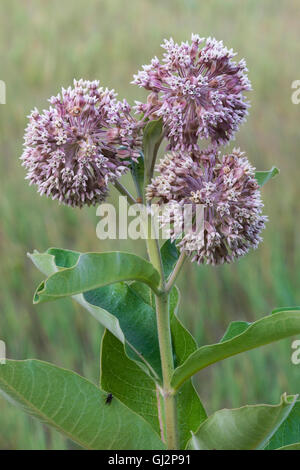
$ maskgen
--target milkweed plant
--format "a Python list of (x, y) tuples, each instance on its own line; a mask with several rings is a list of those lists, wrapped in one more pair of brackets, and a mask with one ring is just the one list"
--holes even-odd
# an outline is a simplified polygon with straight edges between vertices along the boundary
[[(50, 248), (44, 253), (35, 252), (28, 257), (47, 278), (37, 287), (34, 297), (35, 304), (71, 297), (105, 327), (101, 345), (100, 384), (96, 385), (75, 373), (38, 360), (8, 361), (0, 367), (0, 388), (5, 397), (87, 449), (176, 450), (300, 449), (297, 415), (300, 409), (296, 396), (283, 394), (277, 405), (255, 405), (219, 410), (208, 416), (191, 379), (195, 374), (218, 361), (275, 341), (300, 333), (300, 309), (290, 307), (277, 310), (253, 323), (232, 321), (220, 342), (199, 347), (191, 334), (178, 319), (179, 293), (176, 282), (182, 267), (187, 261), (216, 266), (234, 262), (260, 244), (267, 218), (264, 214), (260, 188), (279, 171), (274, 167), (268, 171), (256, 171), (243, 150), (224, 148), (235, 136), (248, 114), (249, 104), (245, 95), (251, 88), (245, 60), (236, 61), (234, 52), (215, 39), (192, 35), (191, 41), (178, 44), (171, 39), (164, 41), (162, 59), (154, 58), (135, 75), (132, 83), (148, 91), (147, 99), (131, 107), (126, 100), (119, 101), (115, 91), (100, 87), (99, 82), (80, 80), (50, 99), (50, 107), (44, 111), (32, 110), (25, 133), (22, 161), (30, 184), (35, 185), (39, 193), (75, 208), (104, 203), (112, 184), (131, 206), (137, 204), (146, 208), (143, 223), (148, 260), (128, 252), (81, 253), (65, 249)], [(126, 173), (132, 175), (135, 191), (130, 191), (119, 179)], [(157, 236), (157, 231), (167, 227), (167, 236), (163, 242)], [(190, 223), (184, 224), (185, 207), (189, 207)], [(152, 209), (154, 205), (163, 211), (156, 220)], [(197, 210), (201, 207), (201, 231), (197, 223)]]

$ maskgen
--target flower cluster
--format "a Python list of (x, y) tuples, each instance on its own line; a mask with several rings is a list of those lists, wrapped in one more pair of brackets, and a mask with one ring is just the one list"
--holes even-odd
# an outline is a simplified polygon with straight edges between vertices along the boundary
[[(71, 206), (91, 205), (103, 201), (108, 193), (108, 184), (123, 175), (140, 155), (142, 146), (141, 131), (148, 121), (161, 119), (168, 143), (167, 148), (169, 152), (157, 167), (158, 172), (146, 189), (147, 200), (157, 198), (160, 205), (164, 204), (165, 209), (161, 219), (162, 226), (172, 221), (170, 236), (173, 240), (181, 238), (177, 245), (198, 263), (215, 264), (229, 263), (248, 252), (251, 247), (256, 248), (261, 240), (260, 234), (267, 220), (262, 214), (263, 206), (254, 170), (240, 149), (222, 156), (218, 148), (232, 139), (247, 115), (249, 105), (243, 93), (251, 89), (245, 60), (234, 61), (235, 53), (224, 46), (222, 41), (192, 35), (191, 42), (175, 43), (172, 38), (161, 45), (165, 51), (162, 62), (156, 57), (134, 76), (133, 83), (149, 91), (146, 103), (136, 102), (135, 112), (143, 115), (139, 121), (132, 117), (130, 107), (126, 101), (120, 102), (113, 90), (99, 88), (99, 81), (74, 81), (74, 88), (63, 89), (61, 94), (50, 99), (51, 107), (40, 114), (36, 109), (32, 112), (25, 135), (25, 146), (22, 158), (30, 183), (38, 185), (38, 191)], [(192, 221), (188, 229), (184, 224), (184, 213), (181, 209), (186, 205), (192, 208)], [(199, 233), (197, 219), (199, 205), (203, 210), (203, 228)]]
[[(199, 263), (216, 265), (231, 262), (247, 253), (250, 248), (256, 248), (261, 240), (260, 234), (265, 225), (267, 218), (262, 215), (262, 203), (254, 169), (244, 155), (239, 149), (235, 149), (230, 154), (222, 156), (220, 152), (215, 152), (211, 154), (198, 155), (197, 159), (193, 158), (188, 154), (176, 150), (166, 155), (157, 168), (159, 174), (147, 188), (147, 195), (148, 201), (157, 197), (160, 204), (167, 204), (167, 210), (162, 217), (162, 225), (170, 220), (171, 214), (172, 230), (171, 235), (174, 240), (183, 230), (183, 217), (184, 212), (179, 209), (185, 206), (192, 208), (192, 224), (189, 230), (184, 232), (178, 245), (184, 251)], [(196, 225), (196, 209), (200, 204), (203, 208), (204, 219), (201, 227), (201, 233)]]
[(137, 113), (143, 112), (145, 119), (156, 119), (162, 117), (169, 142), (169, 149), (189, 151), (198, 149), (197, 143), (199, 139), (207, 139), (215, 145), (225, 144), (232, 138), (240, 125), (245, 119), (249, 105), (243, 95), (243, 91), (250, 90), (251, 86), (247, 74), (247, 68), (244, 58), (237, 63), (232, 59), (236, 54), (224, 46), (222, 41), (210, 38), (205, 41), (197, 35), (192, 35), (191, 44), (187, 43), (176, 44), (173, 39), (165, 40), (162, 46), (165, 50), (162, 62), (156, 57), (135, 76), (132, 83), (151, 91), (148, 97), (147, 103), (137, 102), (135, 109)]
[(137, 123), (130, 115), (130, 107), (126, 101), (121, 102), (116, 99), (116, 95), (113, 90), (99, 88), (99, 81), (78, 81), (74, 80), (74, 88), (62, 89), (62, 93), (50, 99), (51, 107), (40, 114), (36, 108), (29, 117), (29, 123), (25, 134), (24, 151), (22, 156), (23, 164), (28, 171), (27, 176), (31, 184), (37, 184), (39, 192), (68, 205), (80, 207), (101, 202), (106, 196), (108, 189), (108, 183), (115, 180), (127, 170), (131, 160), (135, 160), (139, 157), (140, 139)]

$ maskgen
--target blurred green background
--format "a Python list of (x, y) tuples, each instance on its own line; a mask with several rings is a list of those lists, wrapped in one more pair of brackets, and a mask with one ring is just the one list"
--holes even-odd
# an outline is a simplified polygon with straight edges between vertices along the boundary
[[(0, 203), (0, 338), (6, 342), (8, 357), (18, 359), (36, 357), (77, 371), (97, 383), (101, 327), (84, 311), (70, 301), (32, 306), (32, 297), (35, 287), (42, 277), (26, 258), (26, 252), (36, 249), (43, 251), (50, 246), (89, 251), (106, 249), (112, 246), (97, 239), (95, 231), (98, 220), (95, 209), (73, 210), (41, 197), (24, 180), (25, 173), (19, 162), (26, 117), (34, 106), (47, 107), (47, 98), (57, 93), (61, 86), (68, 86), (74, 78), (99, 79), (104, 86), (114, 88), (131, 102), (144, 97), (143, 92), (130, 84), (133, 74), (153, 56), (161, 54), (160, 45), (163, 39), (171, 36), (178, 41), (189, 39), (192, 32), (221, 39), (247, 60), (254, 91), (249, 96), (252, 103), (249, 119), (237, 136), (236, 144), (246, 151), (250, 160), (262, 171), (276, 164), (282, 173), (263, 189), (265, 212), (270, 218), (261, 247), (236, 264), (215, 269), (187, 265), (180, 282), (183, 295), (180, 312), (181, 318), (200, 343), (215, 342), (221, 337), (230, 321), (236, 319), (253, 321), (277, 307), (300, 304), (299, 197), (300, 106), (291, 103), (291, 82), (300, 78), (299, 0), (217, 0), (202, 2), (195, 0), (51, 0), (2, 0), (0, 23), (0, 79), (5, 81), (7, 89), (7, 105), (0, 105), (1, 156), (0, 161), (1, 194)], [(220, 407), (234, 407), (249, 403), (266, 402), (275, 404), (282, 392), (300, 393), (300, 367), (291, 363), (291, 339), (226, 361), (200, 374), (195, 381), (209, 413)], [(54, 431), (50, 431), (0, 398), (0, 449), (69, 449), (73, 445)], [(114, 249), (133, 249), (131, 242), (115, 242)], [(137, 248), (143, 254), (142, 245)]]

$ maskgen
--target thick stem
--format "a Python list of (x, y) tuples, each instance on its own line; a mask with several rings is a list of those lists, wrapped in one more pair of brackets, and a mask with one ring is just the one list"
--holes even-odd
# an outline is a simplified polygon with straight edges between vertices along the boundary
[[(150, 213), (148, 213), (147, 218), (146, 231), (147, 229), (147, 242), (146, 240), (148, 256), (151, 262), (159, 273), (161, 278), (159, 289), (164, 289), (165, 285), (165, 280), (162, 262), (160, 251), (159, 243), (155, 231), (155, 225), (152, 217)], [(150, 210), (150, 206), (148, 209)]]
[[(155, 295), (156, 310), (157, 326), (162, 370), (163, 380), (163, 385), (161, 392), (164, 402), (164, 411), (167, 448), (170, 450), (175, 450), (179, 449), (177, 433), (177, 416), (175, 392), (171, 387), (171, 381), (174, 370), (173, 353), (170, 325), (169, 302), (169, 293), (166, 289), (166, 285), (163, 267), (158, 239), (155, 233), (155, 224), (151, 212), (151, 206), (149, 206), (149, 212), (147, 216), (147, 248), (150, 261), (159, 272), (161, 279), (159, 287), (160, 292)], [(163, 139), (163, 133), (153, 150), (153, 155), (147, 157), (152, 159), (150, 167), (145, 165), (144, 181), (145, 189), (150, 182), (153, 175), (153, 173), (159, 147)]]
[[(161, 293), (155, 296), (156, 306), (156, 313), (158, 334), (161, 362), (162, 368), (163, 382), (162, 393), (164, 401), (165, 418), (166, 440), (168, 449), (178, 449), (177, 428), (176, 397), (171, 387), (171, 381), (174, 370), (173, 354), (170, 325), (169, 304), (169, 294), (166, 290), (164, 275), (158, 240), (151, 238), (151, 230), (152, 224), (148, 229), (147, 247), (150, 260), (155, 267), (159, 272), (161, 276), (161, 280), (160, 287)], [(153, 223), (151, 215), (149, 216), (148, 225)]]
[(176, 397), (171, 387), (171, 380), (174, 369), (170, 327), (169, 304), (169, 297), (168, 293), (164, 293), (159, 296), (156, 296), (156, 310), (158, 334), (163, 378), (163, 393), (165, 412), (165, 421), (167, 448), (170, 450), (174, 450), (178, 449), (177, 428)]

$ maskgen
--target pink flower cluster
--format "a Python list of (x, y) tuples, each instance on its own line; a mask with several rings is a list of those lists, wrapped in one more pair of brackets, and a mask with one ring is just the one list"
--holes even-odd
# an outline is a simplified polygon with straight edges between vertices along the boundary
[(220, 152), (216, 152), (200, 154), (196, 159), (181, 151), (175, 151), (165, 156), (159, 164), (157, 169), (159, 173), (147, 188), (147, 197), (149, 201), (157, 197), (160, 204), (167, 204), (167, 212), (164, 212), (161, 220), (162, 226), (171, 220), (171, 238), (176, 239), (183, 229), (183, 211), (177, 209), (186, 205), (191, 206), (194, 224), (196, 219), (196, 208), (200, 203), (204, 209), (204, 221), (201, 233), (197, 232), (197, 227), (193, 226), (181, 236), (178, 246), (190, 256), (200, 264), (218, 264), (229, 263), (246, 254), (250, 248), (256, 248), (261, 240), (260, 234), (265, 225), (267, 218), (261, 214), (263, 206), (258, 185), (255, 179), (255, 170), (249, 163), (247, 159), (239, 149), (235, 149), (229, 154), (222, 156)]
[(198, 150), (198, 139), (206, 139), (216, 145), (224, 144), (233, 138), (241, 123), (245, 120), (249, 105), (243, 96), (243, 92), (252, 89), (247, 74), (247, 68), (244, 58), (237, 63), (232, 59), (236, 54), (224, 46), (222, 41), (210, 38), (205, 41), (197, 35), (192, 35), (191, 44), (187, 43), (176, 44), (173, 39), (165, 40), (162, 46), (165, 50), (162, 62), (156, 57), (152, 60), (150, 65), (144, 65), (142, 70), (135, 75), (132, 83), (151, 91), (148, 97), (147, 103), (137, 102), (135, 109), (137, 113), (143, 112), (145, 119), (157, 119), (162, 116), (170, 149), (189, 151)]
[(113, 181), (127, 171), (131, 161), (138, 159), (141, 142), (135, 119), (130, 116), (130, 107), (126, 101), (121, 102), (116, 99), (116, 95), (113, 90), (99, 88), (99, 81), (78, 81), (74, 80), (74, 88), (62, 89), (62, 93), (50, 99), (51, 107), (40, 114), (36, 108), (29, 117), (29, 122), (24, 139), (24, 151), (22, 156), (23, 164), (28, 171), (27, 176), (31, 184), (37, 184), (39, 192), (68, 205), (80, 207), (101, 202), (107, 194), (109, 181)]
[[(251, 247), (256, 248), (261, 240), (260, 234), (267, 218), (262, 215), (263, 206), (253, 168), (240, 150), (235, 150), (222, 157), (218, 147), (233, 139), (241, 124), (246, 119), (249, 105), (243, 93), (251, 89), (245, 60), (234, 61), (235, 53), (224, 46), (222, 41), (192, 35), (191, 41), (178, 44), (171, 39), (165, 40), (162, 46), (165, 51), (162, 62), (156, 57), (134, 77), (133, 83), (149, 91), (146, 103), (136, 102), (135, 112), (142, 115), (140, 120), (133, 119), (130, 107), (126, 101), (120, 102), (113, 90), (99, 88), (99, 83), (80, 80), (57, 96), (50, 99), (51, 107), (41, 113), (35, 109), (29, 117), (22, 158), (30, 183), (38, 185), (38, 191), (71, 206), (91, 205), (103, 201), (108, 193), (108, 184), (123, 175), (140, 155), (142, 148), (142, 130), (148, 121), (162, 119), (168, 153), (157, 167), (158, 174), (146, 189), (148, 201), (157, 198), (160, 204), (168, 204), (167, 212), (172, 221), (171, 239), (181, 238), (177, 246), (199, 263), (216, 264), (229, 263), (248, 252)], [(190, 204), (195, 212), (198, 205), (204, 207), (204, 231), (200, 234), (193, 229), (187, 231), (182, 229), (182, 212), (177, 208)]]
[[(147, 197), (149, 201), (158, 197), (158, 203), (165, 205), (161, 222), (162, 226), (168, 225), (171, 219), (171, 238), (178, 241), (178, 246), (198, 263), (213, 264), (231, 263), (235, 259), (247, 253), (250, 248), (256, 248), (261, 240), (260, 234), (265, 225), (266, 219), (262, 214), (263, 207), (254, 169), (240, 150), (234, 150), (223, 157), (217, 148), (233, 139), (241, 124), (247, 117), (249, 104), (242, 93), (251, 89), (244, 58), (238, 62), (233, 60), (235, 53), (224, 46), (222, 41), (201, 38), (197, 35), (192, 35), (191, 43), (185, 42), (179, 45), (172, 40), (165, 40), (162, 46), (165, 50), (162, 61), (156, 57), (135, 76), (133, 83), (150, 91), (146, 103), (137, 102), (135, 107), (136, 113), (142, 113), (144, 121), (162, 118), (169, 152), (157, 167), (158, 174), (147, 188)], [(187, 229), (183, 222), (184, 212), (179, 209), (186, 205), (192, 207), (192, 226)], [(196, 211), (200, 204), (204, 211), (204, 221), (203, 230), (199, 233), (196, 226)], [(206, 140), (206, 145), (202, 143), (200, 148), (199, 142)]]

